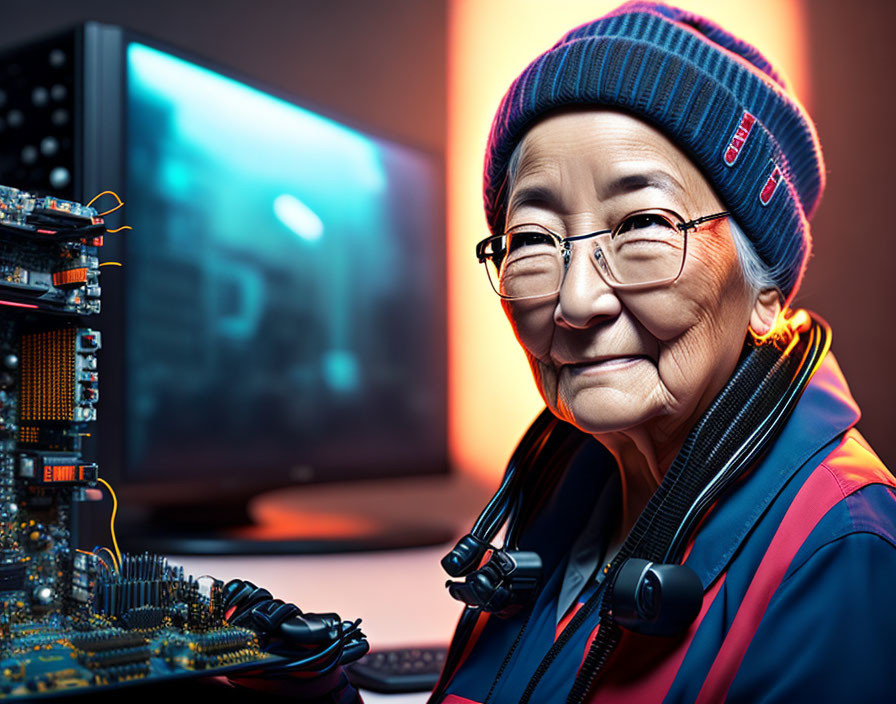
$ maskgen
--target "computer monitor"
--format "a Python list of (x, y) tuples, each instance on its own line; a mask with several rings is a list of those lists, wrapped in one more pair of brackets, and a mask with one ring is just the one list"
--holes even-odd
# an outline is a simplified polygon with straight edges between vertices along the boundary
[[(6, 53), (5, 63), (19, 67), (0, 89), (20, 113), (0, 136), (0, 166), (15, 186), (84, 201), (105, 190), (115, 190), (126, 204), (107, 221), (134, 228), (105, 236), (102, 259), (123, 264), (103, 268), (101, 381), (95, 449), (101, 473), (115, 485), (123, 502), (164, 511), (165, 518), (139, 528), (145, 538), (179, 518), (222, 519), (258, 491), (295, 484), (447, 473), (444, 202), (443, 162), (437, 155), (368, 133), (307, 104), (119, 27), (89, 22), (71, 32)], [(110, 195), (96, 205), (116, 204)]]

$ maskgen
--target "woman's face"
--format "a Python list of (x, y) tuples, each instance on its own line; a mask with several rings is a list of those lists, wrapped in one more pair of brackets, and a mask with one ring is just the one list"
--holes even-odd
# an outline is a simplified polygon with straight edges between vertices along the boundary
[[(732, 373), (751, 321), (759, 333), (768, 328), (778, 307), (768, 296), (756, 300), (744, 280), (726, 218), (705, 223), (689, 233), (684, 268), (674, 283), (643, 290), (614, 290), (602, 278), (591, 260), (595, 241), (586, 239), (572, 243), (572, 255), (558, 295), (503, 303), (518, 339), (526, 352), (544, 401), (558, 416), (595, 435), (643, 427), (657, 440), (675, 437), (693, 424)], [(700, 172), (676, 146), (648, 124), (622, 113), (595, 109), (556, 114), (538, 123), (527, 133), (508, 197), (507, 227), (537, 223), (564, 237), (612, 228), (633, 211), (660, 208), (673, 211), (687, 221), (726, 210)]]

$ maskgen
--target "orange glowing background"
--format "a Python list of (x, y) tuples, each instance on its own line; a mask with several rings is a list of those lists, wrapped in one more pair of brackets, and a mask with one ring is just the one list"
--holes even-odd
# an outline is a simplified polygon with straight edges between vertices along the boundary
[[(508, 85), (536, 55), (550, 47), (566, 30), (602, 15), (621, 3), (596, 0), (564, 0), (550, 3), (543, 0), (453, 0), (449, 5), (448, 116), (447, 159), (449, 375), (449, 440), (454, 464), (461, 471), (495, 484), (517, 440), (543, 405), (532, 380), (528, 366), (474, 253), (474, 244), (488, 234), (480, 197), (483, 159), (490, 121)], [(722, 0), (681, 0), (672, 3), (709, 17), (759, 48), (783, 73), (801, 101), (810, 108), (807, 37), (803, 31), (806, 6), (802, 0), (753, 0), (749, 2)]]

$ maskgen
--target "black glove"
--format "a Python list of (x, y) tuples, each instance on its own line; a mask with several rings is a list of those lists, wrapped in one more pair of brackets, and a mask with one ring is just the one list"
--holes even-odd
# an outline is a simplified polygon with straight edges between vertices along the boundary
[(357, 660), (369, 651), (369, 644), (359, 627), (360, 619), (353, 622), (341, 620), (337, 614), (329, 613), (324, 614), (304, 613), (296, 606), (273, 598), (270, 592), (247, 581), (233, 580), (225, 584), (223, 592), (225, 615), (230, 624), (250, 629), (257, 634), (260, 645), (266, 652), (283, 657), (283, 661), (230, 679), (239, 685), (276, 694), (284, 694), (301, 701), (340, 704), (353, 704), (362, 701), (341, 671), (341, 665)]

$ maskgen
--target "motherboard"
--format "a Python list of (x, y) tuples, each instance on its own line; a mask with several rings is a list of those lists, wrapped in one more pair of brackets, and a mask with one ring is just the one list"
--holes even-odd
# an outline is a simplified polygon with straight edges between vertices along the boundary
[(82, 455), (82, 440), (90, 431), (99, 395), (98, 353), (102, 346), (101, 334), (91, 326), (91, 317), (100, 312), (100, 253), (106, 233), (104, 215), (92, 207), (0, 186), (0, 699), (51, 698), (60, 694), (198, 674), (213, 675), (282, 661), (261, 651), (255, 632), (227, 623), (222, 583), (208, 576), (196, 579), (158, 555), (122, 555), (111, 532), (111, 547), (77, 548), (72, 537), (73, 507), (102, 491), (115, 497), (97, 466)]

